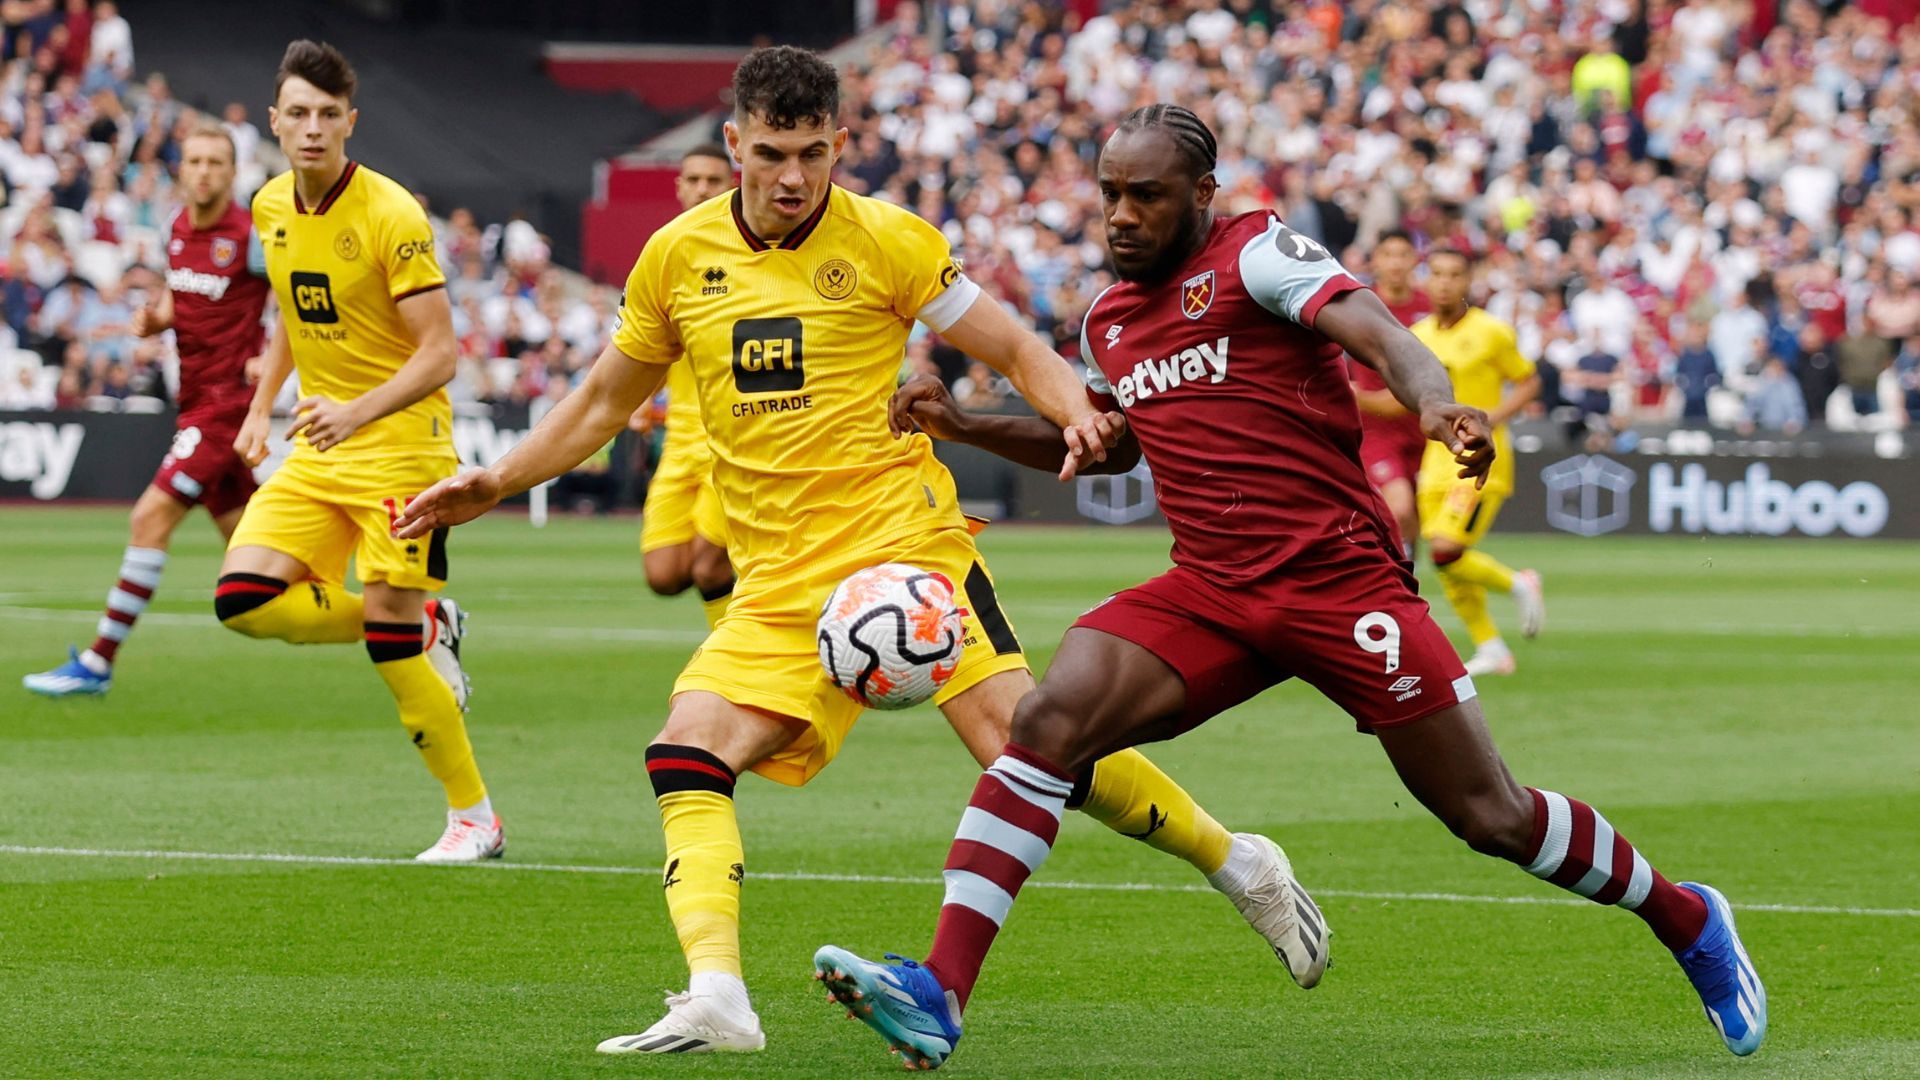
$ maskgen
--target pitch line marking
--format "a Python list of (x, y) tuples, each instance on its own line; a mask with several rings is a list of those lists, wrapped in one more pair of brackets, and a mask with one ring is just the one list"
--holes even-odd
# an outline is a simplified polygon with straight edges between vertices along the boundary
[[(359, 856), (304, 855), (291, 853), (116, 849), (0, 844), (0, 855), (111, 859), (132, 859), (329, 866), (428, 867), (412, 859)], [(1315, 896), (1366, 900), (1591, 907), (1591, 901), (1563, 896), (1501, 896), (1435, 892), (1398, 892), (1315, 888)], [(775, 881), (936, 886), (943, 884), (938, 877), (785, 871), (754, 871), (754, 879)], [(1920, 909), (1765, 903), (1733, 904), (1736, 910), (1796, 914), (1899, 918), (1920, 918)], [(514, 871), (658, 877), (659, 867), (647, 867), (491, 861), (475, 865), (476, 869), (499, 872)], [(1089, 882), (1046, 880), (1029, 880), (1026, 888), (1107, 892), (1212, 893), (1212, 886), (1130, 882)]]
[[(1778, 624), (1704, 622), (1666, 628), (1661, 633), (1679, 633), (1709, 637), (1766, 637), (1843, 639), (1902, 639), (1915, 637), (1915, 630), (1877, 625), (1849, 627), (1805, 626)], [(640, 627), (588, 627), (539, 624), (498, 623), (488, 620), (480, 629), (497, 630), (527, 637), (561, 640), (593, 640), (668, 644), (697, 644), (706, 638), (707, 631)], [(33, 599), (20, 594), (0, 594), (0, 616), (27, 621), (98, 621), (99, 609), (53, 608), (5, 601)], [(179, 627), (219, 628), (212, 614), (192, 615), (176, 612), (151, 612), (141, 615), (139, 624)], [(1555, 625), (1563, 630), (1602, 635), (1644, 635), (1643, 629), (1600, 623), (1563, 620)], [(1022, 611), (1033, 617), (1075, 617), (1085, 612), (1085, 605), (1026, 605)]]

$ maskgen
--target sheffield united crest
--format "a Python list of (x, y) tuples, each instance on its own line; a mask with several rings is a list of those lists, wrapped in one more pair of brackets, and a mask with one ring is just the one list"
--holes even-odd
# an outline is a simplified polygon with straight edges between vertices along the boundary
[(1190, 319), (1198, 319), (1208, 311), (1214, 297), (1215, 285), (1215, 271), (1210, 270), (1186, 280), (1182, 285), (1181, 298), (1181, 307), (1183, 315)]
[(232, 265), (238, 253), (238, 243), (230, 237), (215, 237), (211, 245), (211, 259), (218, 268), (224, 269)]

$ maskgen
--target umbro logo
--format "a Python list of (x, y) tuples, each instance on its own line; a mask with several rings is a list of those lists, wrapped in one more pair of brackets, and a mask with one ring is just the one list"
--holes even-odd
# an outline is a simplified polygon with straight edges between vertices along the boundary
[(1105, 337), (1106, 343), (1110, 346), (1115, 343), (1122, 332), (1123, 328), (1122, 324), (1113, 324), (1106, 333)]
[(1395, 695), (1395, 701), (1404, 701), (1420, 694), (1419, 684), (1421, 680), (1421, 676), (1402, 676), (1388, 687), (1388, 692)]
[(728, 275), (726, 270), (717, 266), (713, 266), (706, 269), (701, 275), (701, 280), (705, 283), (701, 291), (703, 296), (726, 295), (730, 289), (726, 282)]

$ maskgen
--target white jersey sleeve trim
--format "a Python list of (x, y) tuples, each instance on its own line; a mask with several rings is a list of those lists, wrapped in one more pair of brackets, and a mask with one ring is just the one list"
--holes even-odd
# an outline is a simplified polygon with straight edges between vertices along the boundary
[(922, 306), (914, 317), (934, 333), (942, 333), (960, 320), (982, 294), (982, 290), (962, 273), (945, 291)]
[(1292, 322), (1304, 324), (1311, 313), (1306, 308), (1331, 283), (1351, 276), (1334, 256), (1323, 245), (1287, 227), (1275, 216), (1264, 232), (1247, 243), (1241, 250), (1238, 260), (1242, 282), (1254, 300), (1271, 313)]
[(1111, 385), (1097, 361), (1092, 350), (1089, 329), (1093, 322), (1093, 316), (1101, 301), (1119, 282), (1115, 282), (1099, 293), (1090, 305), (1084, 318), (1080, 336), (1080, 359), (1084, 369), (1083, 378), (1088, 391), (1109, 398), (1114, 396)]

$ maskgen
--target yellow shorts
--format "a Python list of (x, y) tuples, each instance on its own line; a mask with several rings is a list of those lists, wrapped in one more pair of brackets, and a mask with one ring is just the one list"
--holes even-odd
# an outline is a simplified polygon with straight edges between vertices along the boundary
[(360, 583), (383, 582), (395, 588), (440, 590), (448, 577), (445, 528), (417, 541), (392, 538), (391, 520), (412, 496), (456, 472), (459, 464), (449, 448), (448, 454), (360, 460), (330, 458), (313, 452), (298, 452), (283, 463), (249, 501), (228, 547), (263, 546), (303, 561), (316, 579), (344, 583), (349, 556), (354, 559)]
[(1417, 497), (1422, 537), (1429, 541), (1444, 541), (1466, 549), (1476, 546), (1490, 530), (1504, 500), (1505, 494), (1477, 489), (1472, 480), (1457, 480), (1444, 484), (1424, 484), (1418, 489)]
[(644, 505), (640, 546), (643, 553), (689, 543), (696, 535), (721, 548), (726, 548), (728, 534), (725, 515), (712, 480), (712, 455), (670, 446), (664, 454), (649, 484)]
[(990, 576), (967, 528), (953, 528), (912, 536), (818, 564), (801, 581), (788, 580), (769, 590), (736, 589), (726, 614), (677, 679), (673, 692), (709, 691), (733, 703), (788, 717), (803, 729), (791, 745), (752, 768), (762, 776), (795, 787), (806, 783), (833, 759), (863, 708), (828, 681), (818, 659), (817, 619), (827, 597), (843, 578), (867, 566), (896, 561), (944, 574), (958, 586), (957, 600), (966, 620), (965, 646), (957, 671), (933, 699), (940, 705), (994, 675), (1028, 668), (1019, 641), (999, 605)]

